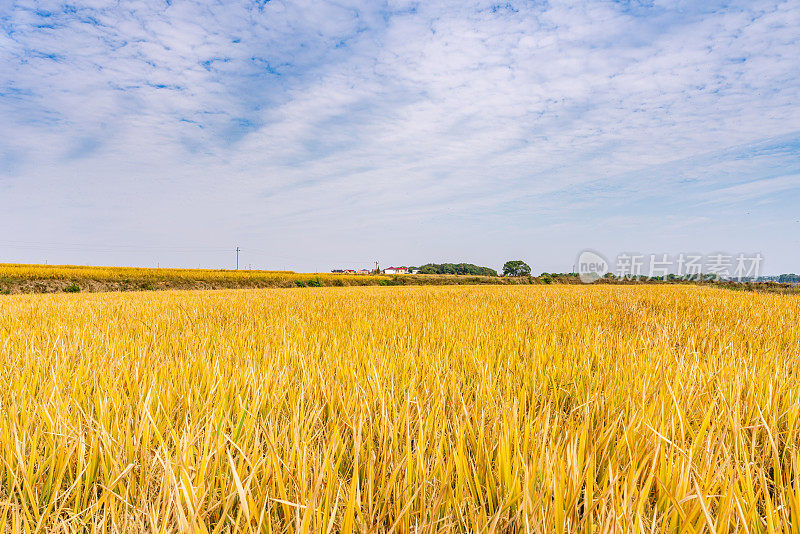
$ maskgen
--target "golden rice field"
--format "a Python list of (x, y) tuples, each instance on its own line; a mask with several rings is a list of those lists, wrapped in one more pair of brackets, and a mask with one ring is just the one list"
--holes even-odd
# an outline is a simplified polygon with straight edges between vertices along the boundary
[(0, 296), (0, 532), (360, 532), (800, 532), (800, 297), (687, 286), (531, 286), (362, 287)]
[[(192, 280), (225, 281), (270, 280), (298, 274), (290, 271), (240, 270), (210, 269), (159, 268), (68, 265), (8, 264), (0, 264), (0, 279), (37, 280), (62, 279), (73, 280), (90, 279), (102, 281), (137, 280)], [(307, 278), (309, 275), (299, 275)]]
[[(80, 291), (91, 292), (170, 289), (210, 289), (256, 287), (297, 287), (331, 285), (375, 285), (391, 281), (393, 277), (382, 275), (349, 275), (325, 273), (297, 273), (289, 271), (163, 268), (151, 268), (66, 265), (0, 264), (0, 293), (61, 292), (74, 283)], [(419, 283), (419, 277), (414, 278)]]
[(441, 285), (464, 284), (517, 284), (534, 283), (533, 279), (526, 277), (506, 277), (463, 275), (413, 275), (302, 273), (286, 271), (123, 267), (67, 265), (0, 264), (0, 295), (12, 293), (95, 292), (179, 289), (239, 289), (243, 288), (347, 286), (360, 285)]

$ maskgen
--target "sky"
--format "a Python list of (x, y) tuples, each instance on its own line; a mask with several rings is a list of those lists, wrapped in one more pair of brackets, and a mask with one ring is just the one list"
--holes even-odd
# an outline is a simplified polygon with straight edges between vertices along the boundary
[(237, 245), (242, 267), (320, 271), (346, 267), (464, 261), (497, 268), (510, 258), (527, 260), (535, 272), (569, 272), (580, 250), (590, 248), (611, 257), (621, 252), (662, 253), (761, 253), (765, 273), (800, 272), (800, 1), (551, 1), (547, 2), (397, 1), (127, 0), (123, 2), (0, 0), (0, 262), (206, 267), (234, 268)]

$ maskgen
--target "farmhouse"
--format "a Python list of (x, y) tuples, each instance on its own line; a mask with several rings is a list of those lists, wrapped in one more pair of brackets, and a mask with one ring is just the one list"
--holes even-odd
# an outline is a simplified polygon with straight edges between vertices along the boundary
[(407, 268), (409, 267), (389, 267), (384, 270), (385, 275), (386, 274), (407, 274), (409, 269)]

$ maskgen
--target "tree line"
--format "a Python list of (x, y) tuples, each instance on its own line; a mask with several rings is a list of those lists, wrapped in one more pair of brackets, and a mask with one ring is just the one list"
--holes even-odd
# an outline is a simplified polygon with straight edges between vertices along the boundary
[[(468, 263), (443, 263), (441, 264), (430, 263), (417, 267), (413, 267), (409, 270), (413, 272), (418, 270), (419, 274), (439, 274), (462, 275), (493, 276), (498, 276), (497, 271), (491, 268), (479, 266)], [(524, 261), (518, 260), (505, 262), (503, 269), (503, 276), (529, 276), (531, 273), (531, 268)]]

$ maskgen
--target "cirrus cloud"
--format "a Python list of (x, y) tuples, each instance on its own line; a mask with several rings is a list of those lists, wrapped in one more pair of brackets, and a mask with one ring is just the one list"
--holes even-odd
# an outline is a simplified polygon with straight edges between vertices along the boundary
[[(436, 259), (469, 259), (497, 266), (507, 255), (526, 255), (545, 270), (558, 270), (573, 249), (594, 245), (587, 235), (607, 246), (634, 247), (763, 247), (776, 269), (789, 269), (800, 257), (785, 248), (785, 238), (798, 232), (790, 210), (799, 193), (796, 181), (779, 178), (800, 173), (800, 77), (800, 6), (795, 2), (356, 2), (155, 1), (66, 3), (15, 0), (0, 18), (0, 119), (7, 133), (0, 141), (0, 221), (32, 244), (76, 235), (89, 245), (117, 241), (158, 249), (165, 263), (222, 263), (224, 257), (209, 256), (205, 247), (241, 243), (257, 263), (302, 269), (327, 268), (333, 260), (419, 262)], [(47, 250), (70, 261), (146, 263), (151, 259), (133, 252), (83, 255), (48, 245)], [(677, 219), (702, 221), (705, 241), (698, 241), (697, 233)], [(655, 212), (671, 222), (672, 236), (648, 217)], [(197, 252), (169, 253), (176, 241)]]

